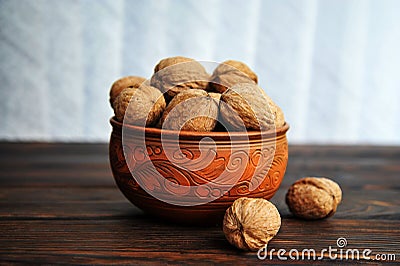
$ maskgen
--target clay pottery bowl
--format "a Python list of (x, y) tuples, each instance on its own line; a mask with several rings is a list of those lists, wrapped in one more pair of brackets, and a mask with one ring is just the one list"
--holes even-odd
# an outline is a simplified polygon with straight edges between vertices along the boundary
[(174, 131), (128, 125), (123, 124), (111, 117), (112, 132), (109, 145), (109, 155), (112, 172), (117, 185), (122, 192), (133, 204), (147, 213), (156, 216), (162, 220), (188, 224), (211, 224), (220, 223), (227, 208), (239, 197), (254, 197), (270, 199), (278, 189), (285, 174), (288, 158), (288, 147), (286, 133), (289, 128), (288, 124), (273, 131), (221, 132), (204, 132)]

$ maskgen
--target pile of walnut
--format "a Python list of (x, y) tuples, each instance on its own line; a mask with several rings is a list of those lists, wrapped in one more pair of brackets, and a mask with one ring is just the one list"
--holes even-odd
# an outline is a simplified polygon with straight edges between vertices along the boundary
[(269, 130), (281, 127), (285, 124), (284, 115), (280, 107), (257, 85), (258, 79), (256, 74), (246, 65), (240, 61), (229, 60), (221, 63), (210, 76), (200, 63), (192, 59), (184, 57), (172, 57), (161, 60), (155, 67), (153, 76), (148, 80), (140, 77), (130, 76), (119, 79), (112, 85), (110, 93), (110, 102), (114, 110), (116, 120), (127, 124), (160, 128), (172, 130), (205, 131), (217, 131)]
[[(204, 131), (212, 131), (227, 130), (232, 131), (253, 130), (268, 130), (283, 127), (285, 120), (281, 108), (273, 102), (257, 84), (258, 80), (257, 75), (244, 63), (232, 60), (226, 61), (219, 65), (210, 76), (202, 65), (193, 59), (182, 57), (173, 57), (161, 60), (155, 67), (153, 76), (148, 80), (140, 77), (130, 76), (119, 79), (112, 85), (110, 93), (110, 101), (115, 113), (115, 117), (118, 121), (133, 125), (156, 127), (173, 130)], [(223, 223), (223, 231), (228, 241), (240, 249), (255, 250), (262, 248), (278, 233), (281, 223), (281, 217), (276, 207), (266, 199), (248, 198), (238, 198), (226, 212)], [(286, 195), (286, 201), (291, 212), (297, 217), (309, 220), (326, 218), (334, 214), (338, 205), (341, 201), (342, 195), (340, 187), (334, 182), (326, 178), (307, 177), (299, 180), (290, 187)]]
[[(249, 250), (259, 250), (265, 247), (268, 243), (279, 231), (281, 224), (281, 218), (277, 209), (272, 203), (267, 200), (259, 198), (245, 198), (244, 197), (236, 200), (226, 212), (224, 217), (223, 226), (223, 231), (228, 241), (233, 245), (240, 249)], [(337, 206), (341, 201), (342, 197), (342, 193), (338, 184), (327, 178), (306, 177), (298, 180), (290, 187), (286, 195), (286, 201), (291, 212), (297, 217), (308, 220), (323, 219), (331, 216), (335, 213)]]

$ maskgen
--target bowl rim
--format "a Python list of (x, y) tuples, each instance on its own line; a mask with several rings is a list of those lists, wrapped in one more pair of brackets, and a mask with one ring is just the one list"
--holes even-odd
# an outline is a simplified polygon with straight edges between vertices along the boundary
[(145, 127), (127, 124), (124, 124), (116, 120), (115, 116), (110, 118), (110, 123), (113, 127), (122, 128), (128, 129), (128, 130), (144, 132), (147, 135), (157, 136), (166, 135), (166, 136), (171, 135), (187, 138), (201, 138), (208, 137), (220, 139), (226, 139), (231, 136), (236, 137), (250, 138), (249, 139), (264, 137), (263, 138), (277, 137), (283, 135), (287, 132), (290, 127), (287, 122), (281, 127), (275, 130), (259, 131), (233, 132), (213, 132), (215, 131), (207, 132), (202, 132), (188, 131), (180, 130), (182, 131), (170, 130), (162, 129), (154, 127)]

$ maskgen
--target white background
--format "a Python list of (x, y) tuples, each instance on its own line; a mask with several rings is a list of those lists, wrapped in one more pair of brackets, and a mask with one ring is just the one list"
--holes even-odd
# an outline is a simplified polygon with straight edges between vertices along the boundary
[(260, 85), (283, 109), (290, 124), (289, 141), (293, 143), (311, 143), (400, 144), (400, 1), (379, 0), (263, 1), (119, 1), (112, 0), (96, 1), (26, 1), (0, 0), (0, 140), (72, 141), (108, 141), (111, 130), (108, 120), (112, 114), (108, 101), (108, 90), (113, 81), (124, 75), (136, 75), (150, 77), (154, 66), (161, 58), (178, 55), (188, 56), (200, 60), (221, 62), (227, 59), (243, 60), (258, 73)]

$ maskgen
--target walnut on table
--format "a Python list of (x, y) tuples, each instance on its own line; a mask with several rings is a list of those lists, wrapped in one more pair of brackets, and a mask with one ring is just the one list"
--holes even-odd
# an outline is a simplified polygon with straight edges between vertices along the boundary
[(342, 199), (342, 192), (340, 186), (335, 182), (327, 178), (307, 177), (300, 179), (291, 185), (286, 195), (286, 202), (291, 212), (297, 217), (310, 220), (326, 218), (332, 216), (335, 212)]
[(243, 197), (234, 201), (231, 207), (226, 210), (223, 222), (223, 231), (228, 241), (233, 245), (240, 249), (249, 250), (257, 250), (264, 247), (279, 231), (281, 224), (281, 217), (276, 207), (270, 201), (260, 198), (249, 198)]
[[(278, 232), (281, 224), (281, 219), (278, 211), (274, 205), (265, 199), (249, 198), (238, 198), (226, 212), (223, 223), (223, 230), (226, 237), (231, 244), (241, 249), (250, 250), (256, 250), (265, 246)], [(327, 178), (306, 177), (299, 180), (290, 187), (286, 196), (286, 200), (291, 211), (297, 216), (306, 219), (319, 219), (328, 217), (334, 214), (338, 205), (342, 199), (342, 192), (338, 184)]]

